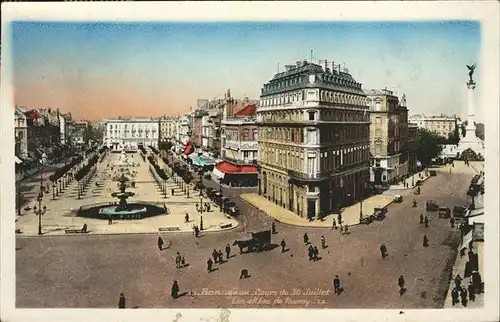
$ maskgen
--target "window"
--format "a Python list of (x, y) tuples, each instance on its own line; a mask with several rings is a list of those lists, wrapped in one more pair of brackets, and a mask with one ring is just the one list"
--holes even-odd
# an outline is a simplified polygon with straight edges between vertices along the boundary
[(317, 113), (313, 112), (308, 112), (309, 120), (310, 121), (314, 121), (315, 119), (315, 114)]
[(243, 151), (243, 156), (246, 160), (249, 156), (249, 151)]
[(308, 184), (308, 192), (315, 192), (315, 186), (312, 184)]

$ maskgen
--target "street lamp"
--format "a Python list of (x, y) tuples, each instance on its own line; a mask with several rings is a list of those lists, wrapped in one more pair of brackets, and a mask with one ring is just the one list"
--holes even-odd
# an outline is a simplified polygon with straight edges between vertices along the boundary
[(203, 225), (203, 215), (202, 217), (203, 209), (203, 193), (201, 189), (200, 190), (200, 205), (199, 209), (200, 215), (200, 230), (204, 230)]
[(45, 214), (46, 212), (46, 208), (45, 204), (42, 208), (41, 202), (42, 204), (43, 193), (40, 189), (40, 192), (37, 197), (38, 205), (38, 209), (36, 205), (34, 207), (34, 211), (35, 215), (37, 215), (39, 219), (38, 222), (38, 235), (42, 235), (42, 225), (41, 216)]
[(53, 201), (54, 199), (55, 201), (56, 193), (56, 185), (54, 180), (52, 183)]

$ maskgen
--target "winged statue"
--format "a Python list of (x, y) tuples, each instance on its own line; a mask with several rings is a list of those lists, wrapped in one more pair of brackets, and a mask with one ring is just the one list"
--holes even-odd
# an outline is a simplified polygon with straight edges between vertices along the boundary
[(476, 64), (471, 65), (473, 66), (467, 65), (466, 66), (469, 70), (470, 83), (471, 82), (473, 82), (472, 77), (473, 74), (476, 67)]

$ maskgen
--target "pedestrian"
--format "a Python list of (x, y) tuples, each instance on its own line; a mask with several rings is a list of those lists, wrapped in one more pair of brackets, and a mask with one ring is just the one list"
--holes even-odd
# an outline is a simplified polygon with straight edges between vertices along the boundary
[(283, 238), (280, 244), (282, 248), (282, 252), (281, 250), (282, 253), (285, 252), (286, 243), (284, 239)]
[(454, 217), (450, 217), (450, 222), (451, 228), (454, 228), (455, 226), (455, 221)]
[(380, 247), (380, 249), (381, 255), (383, 259), (387, 256), (387, 249), (385, 244), (382, 244)]
[(82, 233), (87, 233), (87, 226), (86, 222), (83, 226), (82, 231)]
[(186, 212), (185, 217), (185, 223), (189, 223), (189, 216), (188, 212)]
[(415, 199), (413, 199), (413, 203), (412, 207), (415, 208), (417, 207), (417, 203)]
[(319, 251), (317, 247), (315, 246), (313, 247), (314, 261), (319, 260)]
[(171, 192), (172, 196), (174, 196), (174, 189), (172, 187)]
[(210, 212), (211, 208), (210, 204), (208, 203), (206, 204), (207, 212)]
[(405, 288), (405, 281), (403, 275), (399, 275), (401, 276), (398, 279), (398, 285), (400, 289), (399, 291), (400, 295), (400, 296), (404, 293), (405, 289), (404, 286)]
[(340, 212), (338, 215), (338, 222), (340, 226), (342, 223), (342, 215)]
[(457, 289), (458, 288), (453, 288), (451, 294), (452, 300), (452, 304), (453, 306), (458, 303), (459, 303), (459, 293)]
[(274, 222), (273, 221), (271, 226), (272, 234), (276, 234), (277, 232), (276, 231), (276, 227)]
[(175, 280), (172, 285), (171, 292), (171, 294), (172, 298), (176, 299), (178, 297), (179, 291), (179, 287), (177, 281)]
[(110, 215), (108, 215), (108, 225), (112, 225), (112, 216)]
[(321, 236), (321, 243), (322, 249), (325, 249), (326, 248), (326, 244), (325, 237), (323, 236)]
[(223, 254), (222, 250), (219, 250), (218, 253), (218, 258), (219, 262), (221, 262), (222, 264), (223, 260)]
[(425, 216), (424, 220), (425, 228), (428, 228), (429, 226), (429, 221), (427, 216)]
[(199, 229), (197, 225), (195, 225), (194, 228), (194, 233), (196, 238), (199, 237)]
[(347, 235), (349, 234), (348, 229), (348, 225), (345, 225), (344, 228), (344, 234)]
[(306, 245), (309, 244), (309, 238), (306, 232), (303, 236), (304, 245), (305, 243)]
[(157, 241), (158, 247), (160, 251), (163, 249), (163, 243), (164, 245), (163, 239), (159, 236)]
[(336, 275), (333, 281), (334, 291), (335, 294), (340, 295), (340, 280), (338, 275)]
[(334, 217), (332, 223), (332, 230), (335, 229), (337, 229), (336, 221)]
[(125, 309), (126, 307), (126, 300), (124, 296), (124, 293), (120, 293), (119, 302), (119, 309)]
[(423, 224), (424, 222), (424, 217), (422, 213), (420, 215), (420, 224)]
[(216, 249), (213, 249), (212, 256), (214, 260), (214, 263), (218, 263), (218, 253)]
[(181, 258), (181, 267), (185, 267), (186, 263), (185, 258), (183, 255)]
[(467, 290), (464, 288), (462, 288), (460, 292), (461, 302), (461, 303), (465, 308), (467, 305), (467, 301), (468, 303), (467, 296)]
[(309, 261), (313, 260), (314, 258), (314, 250), (312, 245), (311, 244), (308, 248), (308, 253)]
[(212, 259), (210, 257), (207, 261), (207, 269), (209, 273), (212, 271), (213, 263)]
[(428, 243), (429, 241), (426, 235), (424, 235), (423, 240), (423, 245), (424, 247), (428, 247), (429, 244)]
[(474, 302), (475, 300), (475, 291), (474, 286), (471, 278), (469, 281), (468, 288), (469, 300)]
[(176, 263), (176, 267), (179, 268), (180, 268), (181, 262), (181, 256), (179, 252), (177, 252), (175, 261)]
[(339, 226), (340, 229), (339, 230), (341, 235), (343, 232), (343, 228), (341, 224)]
[(231, 248), (229, 244), (227, 244), (225, 248), (226, 255), (227, 259), (229, 259), (230, 255)]
[(462, 279), (459, 274), (457, 274), (454, 281), (455, 283), (455, 288), (458, 290), (462, 289), (461, 288), (461, 283)]

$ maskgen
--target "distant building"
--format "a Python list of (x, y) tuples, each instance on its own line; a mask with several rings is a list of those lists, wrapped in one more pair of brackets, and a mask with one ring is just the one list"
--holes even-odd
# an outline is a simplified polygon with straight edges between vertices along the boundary
[(159, 119), (159, 142), (165, 142), (170, 141), (175, 139), (177, 135), (177, 131), (178, 127), (177, 125), (178, 121), (178, 118), (174, 117), (170, 117), (164, 116)]
[[(24, 113), (20, 108), (16, 107), (14, 112), (14, 116), (15, 146), (15, 154), (18, 158), (25, 159), (28, 157), (28, 130), (27, 117)], [(22, 160), (19, 162), (17, 163), (22, 163)]]
[(409, 123), (408, 126), (408, 173), (415, 173), (419, 171), (418, 166), (417, 152), (419, 145), (419, 139), (417, 130), (418, 128), (417, 124), (413, 123)]
[(104, 120), (105, 127), (104, 134), (104, 143), (110, 150), (115, 151), (127, 150), (130, 151), (136, 151), (139, 145), (148, 146), (152, 146), (158, 149), (159, 127), (159, 121), (151, 118), (146, 118), (142, 119), (122, 119)]
[(405, 105), (406, 99), (402, 100), (401, 105), (398, 97), (390, 90), (385, 89), (381, 90), (371, 90), (367, 91), (367, 103), (370, 109), (370, 150), (371, 156), (370, 181), (377, 185), (394, 182), (395, 180), (400, 179), (408, 174), (408, 111)]
[(223, 161), (217, 165), (214, 173), (222, 179), (227, 184), (237, 186), (256, 186), (258, 183), (257, 171), (258, 151), (258, 130), (256, 122), (256, 105), (251, 104), (231, 115), (227, 114), (235, 110), (226, 105), (222, 121), (221, 140), (221, 157)]
[(286, 71), (275, 74), (271, 80), (262, 86), (260, 103), (257, 110), (260, 173), (259, 193), (278, 205), (291, 211), (302, 217), (317, 218), (332, 212), (338, 212), (341, 208), (364, 198), (369, 178), (369, 128), (370, 122), (366, 104), (366, 96), (359, 83), (345, 70), (334, 65), (331, 70), (325, 60), (323, 65), (305, 61), (285, 66)]
[(443, 115), (437, 116), (427, 116), (423, 114), (416, 115), (409, 116), (409, 122), (417, 124), (418, 128), (423, 128), (435, 133), (447, 139), (449, 136), (454, 134), (457, 127), (457, 119), (454, 115), (453, 117)]

